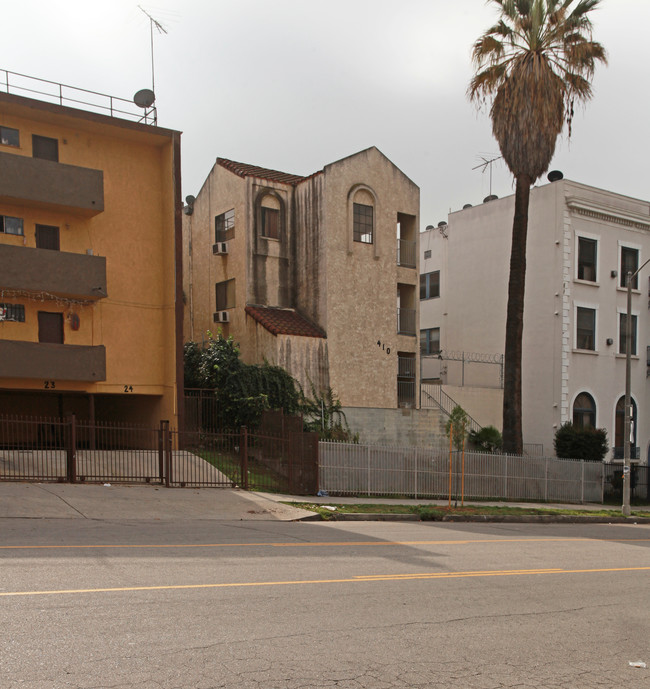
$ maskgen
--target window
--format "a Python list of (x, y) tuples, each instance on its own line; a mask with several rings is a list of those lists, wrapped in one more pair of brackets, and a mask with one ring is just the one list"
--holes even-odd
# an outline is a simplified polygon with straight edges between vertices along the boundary
[(425, 355), (438, 354), (440, 351), (440, 328), (435, 328), (425, 329), (420, 331), (420, 351), (421, 355)]
[(596, 267), (597, 251), (597, 241), (595, 240), (582, 237), (578, 237), (578, 279), (593, 282), (597, 281)]
[[(621, 247), (621, 259), (620, 282), (620, 286), (626, 288), (627, 286), (627, 273), (630, 272), (633, 274), (637, 271), (639, 263), (639, 253), (638, 249), (627, 247)], [(632, 279), (632, 289), (638, 289), (638, 275)]]
[(58, 140), (56, 139), (36, 135), (32, 135), (32, 154), (34, 158), (39, 158), (58, 162)]
[(215, 286), (216, 302), (216, 311), (220, 311), (236, 307), (235, 306), (235, 279), (232, 279), (217, 283)]
[(420, 275), (420, 300), (440, 297), (440, 271), (434, 271), (432, 272)]
[(0, 321), (4, 321), (25, 322), (25, 309), (24, 305), (16, 304), (0, 303)]
[(0, 216), (0, 232), (7, 234), (22, 236), (24, 234), (23, 223), (23, 219), (9, 216)]
[(63, 331), (63, 313), (38, 312), (38, 328), (39, 342), (44, 343), (50, 343), (63, 344), (64, 340)]
[(262, 236), (269, 238), (276, 239), (280, 239), (280, 211), (277, 209), (263, 207), (261, 208), (262, 216)]
[[(627, 339), (626, 335), (627, 317), (627, 313), (619, 313), (619, 353), (626, 354), (626, 347)], [(637, 355), (637, 315), (631, 315), (631, 355)]]
[(37, 224), (35, 233), (36, 241), (36, 247), (38, 248), (58, 251), (60, 249), (59, 236), (59, 228), (54, 226), (49, 226)]
[(19, 147), (19, 130), (7, 127), (0, 126), (0, 144), (5, 145)]
[(368, 205), (353, 203), (353, 239), (357, 242), (373, 244), (373, 207)]
[(234, 209), (232, 209), (215, 217), (215, 242), (223, 242), (232, 239), (234, 236), (235, 218)]
[(596, 427), (596, 406), (593, 398), (590, 394), (583, 392), (576, 397), (573, 407), (573, 425), (581, 429)]
[(432, 254), (432, 251), (430, 250), (425, 250), (424, 255), (424, 259), (430, 259)]
[(591, 308), (577, 307), (576, 312), (576, 348), (586, 350), (595, 350), (595, 337), (596, 315), (596, 310)]

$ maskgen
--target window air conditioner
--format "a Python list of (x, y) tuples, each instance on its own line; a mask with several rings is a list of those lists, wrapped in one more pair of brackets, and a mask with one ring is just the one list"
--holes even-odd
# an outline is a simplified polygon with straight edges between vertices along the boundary
[(218, 242), (213, 245), (213, 254), (215, 255), (228, 254), (228, 242)]
[(230, 321), (229, 312), (227, 311), (219, 311), (214, 313), (214, 322), (219, 323), (227, 323)]

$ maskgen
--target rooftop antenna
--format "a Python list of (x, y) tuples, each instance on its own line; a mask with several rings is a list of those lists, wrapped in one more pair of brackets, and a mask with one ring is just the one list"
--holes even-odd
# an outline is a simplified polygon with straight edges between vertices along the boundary
[(504, 157), (501, 155), (493, 158), (489, 158), (486, 156), (481, 155), (480, 158), (483, 161), (478, 165), (471, 169), (474, 170), (481, 168), (483, 174), (489, 166), (489, 185), (490, 189), (489, 191), (489, 195), (492, 196), (492, 167), (495, 162)]
[(159, 34), (166, 34), (168, 33), (164, 26), (147, 12), (142, 6), (138, 5), (138, 8), (146, 15), (150, 22), (151, 58), (152, 84), (152, 91), (155, 92), (154, 63), (154, 26)]

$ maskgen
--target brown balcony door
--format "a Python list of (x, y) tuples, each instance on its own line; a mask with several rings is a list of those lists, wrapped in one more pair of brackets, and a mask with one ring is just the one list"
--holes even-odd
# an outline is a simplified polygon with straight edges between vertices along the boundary
[(58, 162), (58, 140), (52, 138), (36, 135), (32, 135), (32, 152), (34, 158), (39, 158)]
[(38, 311), (39, 342), (44, 343), (54, 343), (63, 344), (63, 313), (42, 312)]
[(54, 226), (40, 225), (36, 224), (36, 247), (38, 248), (60, 251), (59, 232), (59, 228)]

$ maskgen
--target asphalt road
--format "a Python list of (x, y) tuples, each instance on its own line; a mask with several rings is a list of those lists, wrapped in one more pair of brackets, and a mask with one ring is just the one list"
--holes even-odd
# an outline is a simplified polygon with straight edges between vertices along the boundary
[(632, 669), (629, 661), (650, 661), (650, 527), (638, 525), (542, 525), (528, 524), (342, 523), (190, 520), (161, 522), (129, 520), (0, 519), (0, 686), (4, 689), (47, 689), (296, 688), (387, 689), (412, 687), (480, 689), (505, 688), (650, 688), (650, 669)]

